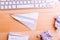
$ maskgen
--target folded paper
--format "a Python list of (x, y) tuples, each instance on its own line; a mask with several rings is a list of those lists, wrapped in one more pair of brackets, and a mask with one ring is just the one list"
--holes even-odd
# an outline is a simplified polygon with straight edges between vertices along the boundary
[(38, 13), (37, 12), (33, 12), (33, 13), (21, 14), (15, 14), (11, 15), (12, 17), (19, 21), (30, 29), (33, 30), (37, 29), (36, 28), (36, 22), (38, 17)]

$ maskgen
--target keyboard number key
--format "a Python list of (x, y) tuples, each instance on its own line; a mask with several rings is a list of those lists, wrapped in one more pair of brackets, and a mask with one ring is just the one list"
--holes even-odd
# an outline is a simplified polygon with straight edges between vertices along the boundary
[(26, 2), (28, 1), (24, 1), (24, 4), (28, 3)]
[(5, 6), (5, 9), (8, 9), (8, 6)]
[(46, 1), (47, 0), (42, 0), (42, 3), (45, 3)]
[(42, 3), (42, 1), (41, 0), (37, 3)]
[(3, 9), (4, 9), (4, 6), (1, 6), (0, 8)]
[(35, 3), (38, 3), (38, 0), (35, 0)]
[(30, 4), (32, 2), (30, 1), (26, 1)]
[(31, 0), (31, 3), (34, 3), (34, 0)]
[(17, 1), (17, 4), (19, 4), (19, 1)]
[(10, 3), (6, 2), (4, 3), (7, 5)]

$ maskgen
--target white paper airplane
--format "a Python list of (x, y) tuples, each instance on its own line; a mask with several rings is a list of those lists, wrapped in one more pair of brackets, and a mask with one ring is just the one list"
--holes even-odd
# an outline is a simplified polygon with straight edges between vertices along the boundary
[(37, 29), (36, 28), (36, 22), (38, 17), (38, 13), (36, 12), (32, 12), (34, 13), (22, 14), (15, 14), (11, 15), (11, 16), (22, 23), (30, 29), (33, 30)]
[(29, 40), (29, 36), (24, 35), (15, 33), (9, 33), (8, 38), (8, 40)]

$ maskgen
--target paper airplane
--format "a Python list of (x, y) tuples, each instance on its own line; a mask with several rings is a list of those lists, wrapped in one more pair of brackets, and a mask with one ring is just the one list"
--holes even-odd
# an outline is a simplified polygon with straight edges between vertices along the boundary
[(8, 38), (8, 40), (29, 40), (29, 36), (24, 35), (15, 33), (9, 33)]
[(12, 17), (19, 21), (30, 29), (33, 30), (37, 29), (36, 28), (36, 22), (38, 17), (38, 13), (37, 12), (33, 12), (33, 13), (21, 14), (15, 14), (11, 15)]
[(45, 32), (40, 35), (40, 38), (42, 38), (42, 40), (52, 40), (50, 39), (54, 36), (48, 31)]

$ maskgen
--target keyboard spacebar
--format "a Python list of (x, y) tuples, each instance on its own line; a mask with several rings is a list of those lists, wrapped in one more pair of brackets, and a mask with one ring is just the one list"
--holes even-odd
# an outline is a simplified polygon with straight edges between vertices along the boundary
[(27, 5), (17, 5), (17, 8), (34, 8), (34, 4), (29, 4)]

